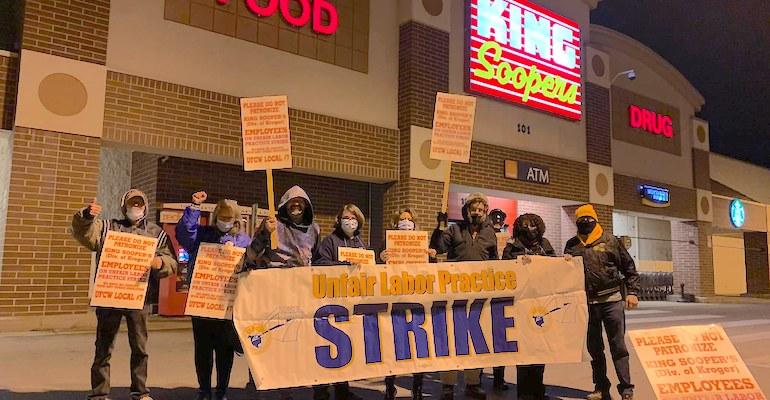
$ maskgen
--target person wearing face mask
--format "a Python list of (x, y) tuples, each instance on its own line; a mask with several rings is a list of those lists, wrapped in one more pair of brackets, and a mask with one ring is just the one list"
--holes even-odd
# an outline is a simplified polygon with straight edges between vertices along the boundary
[[(312, 204), (306, 192), (298, 186), (293, 186), (284, 193), (279, 202), (277, 212), (277, 217), (266, 217), (259, 226), (251, 244), (247, 247), (245, 269), (300, 267), (311, 265), (312, 257), (317, 251), (320, 241), (320, 227), (314, 221), (314, 214)], [(277, 232), (278, 241), (276, 249), (272, 249), (270, 241), (272, 232)]]
[[(448, 219), (447, 213), (438, 213), (438, 226), (433, 233), (430, 247), (436, 250), (438, 254), (447, 254), (447, 261), (451, 262), (466, 261), (485, 261), (498, 259), (497, 239), (493, 228), (487, 219), (488, 209), (488, 201), (485, 195), (481, 193), (473, 193), (467, 197), (462, 208), (463, 221), (450, 226), (446, 230), (441, 230), (441, 226), (445, 226)], [(481, 369), (464, 370), (466, 387), (464, 395), (476, 399), (486, 399), (486, 393), (480, 385), (480, 379)], [(454, 396), (454, 387), (457, 375), (456, 371), (441, 372), (442, 387), (442, 400), (452, 400)]]
[(159, 226), (147, 220), (147, 196), (138, 189), (131, 189), (121, 197), (121, 208), (124, 218), (120, 219), (104, 220), (98, 218), (103, 209), (96, 199), (75, 214), (72, 221), (72, 233), (74, 238), (87, 249), (97, 252), (97, 266), (108, 231), (112, 231), (129, 233), (158, 239), (155, 256), (148, 268), (150, 272), (149, 285), (144, 308), (140, 310), (133, 310), (97, 307), (95, 311), (97, 319), (95, 354), (91, 370), (91, 392), (88, 399), (108, 399), (110, 391), (110, 361), (115, 339), (120, 328), (121, 320), (125, 317), (127, 325), (129, 342), (131, 349), (130, 366), (131, 380), (130, 395), (133, 400), (151, 400), (147, 386), (148, 356), (146, 349), (147, 337), (147, 320), (151, 304), (157, 296), (158, 279), (174, 274), (177, 266), (171, 242)]
[[(314, 212), (309, 196), (300, 186), (293, 186), (284, 193), (279, 202), (277, 212), (277, 217), (267, 217), (263, 219), (246, 251), (244, 266), (245, 271), (268, 268), (280, 268), (307, 267), (311, 265), (312, 257), (317, 251), (320, 241), (320, 227), (314, 220)], [(249, 371), (249, 380), (247, 384), (247, 389), (250, 393), (256, 390), (253, 378)], [(277, 232), (278, 243), (275, 250), (271, 245), (271, 236), (272, 232)], [(282, 399), (292, 397), (285, 391), (280, 391), (279, 395)]]
[[(414, 220), (416, 215), (409, 207), (405, 207), (396, 212), (392, 221), (392, 229), (412, 231), (417, 229)], [(412, 391), (412, 400), (423, 400), (423, 395), (422, 389), (424, 375), (420, 373), (413, 374)], [(385, 383), (386, 388), (385, 393), (384, 400), (394, 400), (396, 396), (395, 376), (386, 376)], [(435, 262), (436, 249), (425, 249), (428, 253), (430, 262)], [(380, 253), (380, 259), (386, 264), (389, 258), (387, 248)]]
[[(363, 248), (367, 248), (367, 246), (360, 236), (360, 231), (363, 227), (365, 220), (364, 216), (359, 207), (353, 204), (346, 204), (337, 215), (335, 227), (334, 231), (323, 240), (313, 258), (313, 265), (336, 265), (349, 264), (346, 262), (340, 262), (338, 256), (338, 250), (340, 247)], [(361, 400), (361, 397), (351, 391), (348, 382), (333, 383), (335, 400)], [(318, 385), (313, 387), (314, 392), (313, 397), (314, 400), (324, 400), (329, 399), (329, 385)]]
[[(590, 400), (603, 400), (610, 399), (610, 382), (607, 377), (607, 370), (602, 333), (602, 324), (605, 328), (616, 373), (619, 380), (618, 391), (624, 400), (632, 400), (634, 386), (631, 382), (629, 363), (629, 354), (624, 340), (625, 330), (625, 317), (624, 306), (631, 309), (638, 305), (639, 278), (632, 258), (616, 237), (604, 231), (598, 220), (598, 215), (591, 204), (579, 207), (576, 212), (577, 235), (566, 243), (565, 254), (573, 256), (581, 256), (583, 260), (589, 317), (587, 339), (587, 347), (592, 359), (591, 363), (595, 390), (586, 397)], [(624, 284), (628, 294), (624, 300), (621, 289)]]
[[(217, 383), (213, 398), (217, 400), (225, 400), (232, 368), (235, 348), (239, 345), (232, 320), (224, 320), (196, 317), (191, 317), (194, 339), (195, 364), (199, 387), (197, 400), (212, 400), (211, 376), (216, 357)], [(203, 191), (192, 194), (192, 204), (186, 208), (176, 228), (176, 238), (180, 245), (186, 249), (190, 256), (191, 271), (189, 275), (192, 278), (200, 243), (230, 244), (245, 249), (250, 243), (250, 238), (242, 229), (242, 223), (239, 206), (236, 201), (223, 199), (218, 202), (210, 218), (210, 226), (199, 225), (201, 204), (207, 200), (207, 193)]]
[[(503, 252), (502, 259), (506, 260), (515, 259), (521, 256), (526, 257), (531, 255), (546, 256), (555, 256), (555, 251), (548, 240), (543, 236), (545, 232), (545, 224), (541, 217), (535, 214), (521, 214), (513, 223), (513, 236), (509, 239)], [(517, 369), (517, 398), (523, 400), (543, 400), (548, 399), (543, 381), (545, 365), (519, 365)], [(494, 387), (505, 384), (501, 376), (495, 375)]]

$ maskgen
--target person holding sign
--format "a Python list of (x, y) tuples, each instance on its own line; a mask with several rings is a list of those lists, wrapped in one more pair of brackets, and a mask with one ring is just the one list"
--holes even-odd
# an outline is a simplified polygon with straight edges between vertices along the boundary
[[(413, 211), (409, 207), (405, 207), (395, 213), (393, 220), (393, 229), (404, 231), (412, 231), (416, 230), (415, 215)], [(413, 374), (412, 395), (412, 400), (423, 400), (423, 395), (422, 389), (424, 374), (420, 373)], [(385, 392), (384, 400), (395, 400), (397, 390), (395, 384), (395, 376), (387, 376), (385, 380), (386, 391)], [(435, 262), (436, 250), (432, 249), (426, 248), (430, 262)], [(386, 249), (380, 253), (380, 259), (387, 264), (389, 257), (388, 250)]]
[[(548, 240), (543, 236), (545, 231), (545, 223), (539, 215), (526, 213), (519, 216), (513, 223), (513, 235), (508, 241), (503, 252), (502, 259), (506, 260), (515, 259), (521, 256), (526, 257), (530, 255), (547, 256), (555, 256), (555, 251)], [(519, 365), (517, 369), (517, 398), (523, 400), (543, 400), (548, 398), (545, 393), (546, 389), (543, 380), (545, 365)], [(504, 370), (498, 372), (502, 367), (496, 367), (494, 371), (494, 386), (496, 390), (508, 390), (503, 378)], [(523, 259), (527, 264), (527, 258)]]
[[(263, 220), (246, 252), (246, 261), (245, 265), (247, 269), (296, 267), (301, 266), (310, 266), (313, 254), (317, 251), (320, 241), (320, 227), (314, 221), (314, 214), (312, 204), (306, 192), (298, 186), (293, 186), (280, 199), (276, 217), (268, 217)], [(276, 249), (271, 249), (271, 236), (272, 232), (277, 232), (278, 244)]]
[[(121, 197), (121, 209), (125, 218), (106, 221), (98, 218), (103, 208), (94, 200), (74, 215), (72, 222), (72, 233), (74, 238), (87, 249), (97, 252), (97, 266), (108, 231), (129, 233), (158, 239), (155, 256), (148, 267), (150, 288), (144, 304), (149, 304), (153, 293), (157, 293), (158, 279), (174, 274), (178, 264), (173, 254), (172, 246), (165, 233), (159, 226), (146, 220), (148, 199), (144, 193), (136, 189), (131, 189)], [(110, 360), (115, 340), (123, 317), (126, 319), (131, 353), (130, 363), (131, 379), (130, 393), (133, 400), (151, 400), (147, 386), (148, 355), (146, 350), (149, 307), (137, 310), (96, 307), (97, 327), (94, 359), (91, 369), (91, 384), (92, 390), (89, 399), (108, 399), (110, 391)]]
[[(630, 309), (638, 305), (639, 278), (632, 258), (616, 237), (604, 231), (598, 220), (597, 213), (592, 205), (586, 204), (576, 210), (577, 235), (568, 241), (564, 252), (570, 256), (582, 256), (585, 271), (586, 293), (589, 305), (587, 347), (592, 359), (593, 381), (595, 385), (595, 391), (586, 397), (590, 400), (609, 400), (611, 383), (607, 377), (607, 370), (602, 333), (602, 323), (605, 328), (619, 384), (617, 388), (623, 400), (632, 400), (634, 386), (631, 382), (628, 351), (624, 340), (625, 330), (625, 320), (624, 305)], [(627, 294), (625, 302), (621, 290), (626, 285)]]
[[(323, 240), (314, 256), (313, 265), (333, 265), (350, 264), (347, 262), (339, 260), (339, 248), (344, 247), (365, 249), (369, 246), (360, 238), (360, 231), (365, 222), (365, 218), (359, 207), (353, 204), (346, 204), (340, 211), (336, 218), (335, 230)], [(348, 382), (340, 382), (334, 384), (335, 400), (361, 400), (361, 397), (351, 391)], [(318, 385), (313, 387), (314, 392), (313, 397), (314, 400), (325, 400), (329, 399), (328, 385)]]
[[(467, 261), (485, 261), (498, 259), (497, 239), (494, 230), (487, 219), (489, 204), (486, 196), (481, 193), (472, 193), (466, 199), (462, 209), (462, 215), (464, 220), (441, 231), (441, 227), (447, 225), (447, 213), (438, 212), (438, 226), (434, 231), (431, 240), (431, 248), (435, 248), (438, 254), (446, 253), (448, 262)], [(486, 393), (480, 385), (480, 369), (464, 370), (466, 386), (465, 392), (466, 396), (476, 399), (486, 399)], [(443, 385), (442, 400), (452, 400), (454, 396), (454, 386), (456, 382), (456, 375), (454, 371), (440, 373)]]
[[(233, 364), (234, 354), (238, 340), (232, 320), (221, 320), (192, 316), (192, 322), (196, 372), (199, 386), (197, 400), (212, 400), (211, 378), (214, 361), (214, 354), (216, 354), (217, 383), (214, 399), (225, 400)], [(185, 209), (184, 213), (176, 227), (176, 238), (180, 245), (186, 249), (190, 256), (191, 271), (189, 275), (191, 279), (195, 271), (195, 261), (201, 243), (229, 244), (246, 249), (250, 242), (249, 236), (243, 231), (240, 211), (237, 202), (230, 200), (220, 200), (213, 211), (209, 227), (199, 225), (201, 204), (207, 200), (207, 193), (202, 191), (192, 194), (192, 204)]]

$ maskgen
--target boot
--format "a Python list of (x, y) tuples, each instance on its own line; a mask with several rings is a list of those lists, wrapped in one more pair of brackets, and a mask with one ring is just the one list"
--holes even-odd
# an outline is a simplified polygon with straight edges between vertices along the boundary
[(473, 399), (480, 400), (486, 400), (487, 394), (480, 384), (476, 384), (474, 385), (466, 385), (465, 392), (465, 396)]
[(506, 391), (509, 390), (509, 386), (506, 383), (504, 379), (504, 373), (505, 367), (493, 367), (493, 389), (498, 392)]
[(444, 384), (443, 386), (442, 384), (442, 391), (441, 400), (454, 400), (454, 385), (448, 385)]
[(602, 389), (596, 388), (593, 392), (587, 395), (586, 398), (588, 400), (612, 400), (609, 390), (610, 389)]

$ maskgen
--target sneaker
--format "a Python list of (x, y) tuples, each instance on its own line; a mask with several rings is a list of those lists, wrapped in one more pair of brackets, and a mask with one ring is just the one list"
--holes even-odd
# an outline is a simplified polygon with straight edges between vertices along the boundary
[(591, 393), (586, 396), (586, 400), (612, 400), (611, 396), (609, 392), (609, 389), (597, 389)]
[(622, 395), (622, 400), (633, 400), (633, 392), (628, 392), (623, 394)]
[(486, 391), (482, 388), (480, 384), (476, 384), (474, 385), (466, 385), (465, 392), (465, 396), (473, 399), (480, 400), (486, 400), (487, 396)]
[(196, 400), (212, 400), (212, 393), (209, 391), (204, 391), (198, 390), (197, 397), (196, 395)]

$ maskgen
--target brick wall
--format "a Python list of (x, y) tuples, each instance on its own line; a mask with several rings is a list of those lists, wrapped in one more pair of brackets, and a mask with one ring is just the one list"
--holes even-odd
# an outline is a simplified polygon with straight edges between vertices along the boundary
[(8, 57), (0, 55), (0, 129), (4, 129), (9, 130), (13, 129), (16, 98), (17, 93), (19, 61), (18, 57)]
[[(452, 182), (465, 185), (488, 189), (500, 190), (540, 196), (573, 200), (585, 203), (588, 199), (588, 164), (572, 161), (530, 152), (482, 143), (473, 142), (471, 152), (470, 163), (452, 163)], [(527, 161), (539, 164), (549, 168), (550, 184), (546, 185), (504, 178), (504, 163), (506, 159)]]
[(106, 60), (110, 4), (110, 0), (93, 0), (88, 2), (77, 0), (58, 0), (54, 2), (47, 0), (27, 0), (24, 12), (24, 17), (22, 45), (23, 49), (104, 65)]
[(88, 291), (91, 254), (70, 237), (71, 216), (95, 195), (99, 163), (100, 139), (58, 133), (17, 128), (13, 138), (13, 154), (2, 272), (0, 276), (0, 317), (12, 316), (65, 314), (85, 312), (88, 307)]
[(585, 85), (586, 130), (587, 160), (592, 163), (609, 166), (612, 166), (612, 142), (610, 122), (610, 105), (609, 90), (603, 87), (586, 81)]
[[(240, 113), (237, 97), (109, 71), (106, 94), (104, 139), (152, 149), (167, 154), (211, 158), (232, 161), (242, 160)], [(319, 171), (337, 175), (382, 181), (396, 181), (398, 172), (398, 131), (298, 110), (289, 109), (294, 167), (303, 171)]]
[(675, 291), (679, 292), (681, 282), (685, 284), (685, 291), (700, 296), (714, 295), (714, 277), (712, 248), (708, 245), (711, 232), (711, 224), (702, 222), (687, 222), (671, 221), (672, 233), (672, 253)]
[[(615, 208), (628, 211), (634, 211), (651, 214), (682, 218), (682, 219), (695, 220), (697, 217), (697, 195), (696, 190), (687, 188), (669, 185), (662, 183), (618, 174), (614, 174), (614, 182)], [(646, 206), (642, 204), (639, 192), (639, 185), (646, 184), (668, 188), (670, 196), (670, 206), (665, 208), (659, 208)]]
[(766, 232), (744, 232), (744, 240), (747, 288), (748, 294), (766, 294), (770, 293), (770, 265), (768, 262), (768, 237)]
[[(239, 166), (228, 164), (174, 157), (161, 157), (157, 155), (135, 152), (133, 158), (132, 184), (146, 191), (153, 207), (153, 216), (157, 216), (156, 210), (164, 203), (189, 203), (192, 193), (205, 189), (208, 195), (207, 203), (214, 203), (224, 198), (232, 199), (245, 206), (251, 206), (256, 203), (261, 208), (267, 208), (266, 174), (261, 171), (246, 172)], [(284, 192), (294, 185), (298, 185), (307, 191), (313, 205), (317, 222), (324, 236), (332, 232), (336, 215), (344, 204), (353, 203), (359, 206), (367, 219), (367, 223), (362, 230), (362, 237), (369, 238), (370, 226), (376, 226), (379, 233), (372, 236), (374, 245), (380, 243), (382, 220), (381, 209), (370, 205), (370, 195), (374, 204), (377, 189), (371, 191), (369, 183), (280, 171), (274, 171), (274, 184), (276, 207)], [(376, 189), (379, 185), (370, 185)]]

